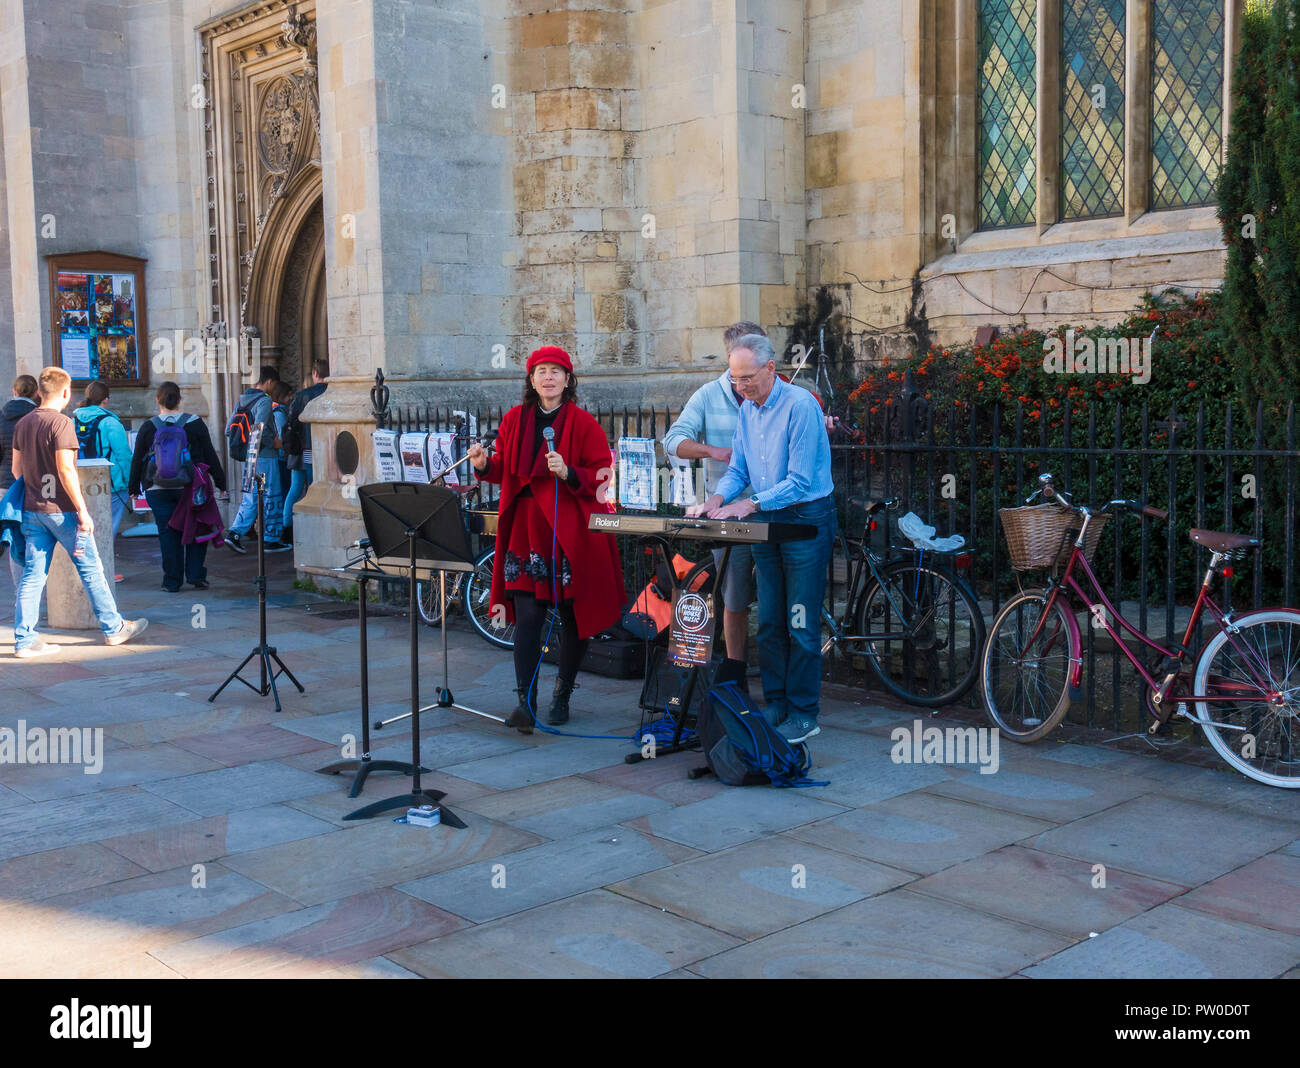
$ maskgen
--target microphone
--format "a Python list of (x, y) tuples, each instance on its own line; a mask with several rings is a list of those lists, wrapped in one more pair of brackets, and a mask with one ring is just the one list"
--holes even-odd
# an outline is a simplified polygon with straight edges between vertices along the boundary
[(553, 452), (555, 433), (553, 427), (548, 426), (543, 429), (543, 436), (546, 442), (548, 452)]

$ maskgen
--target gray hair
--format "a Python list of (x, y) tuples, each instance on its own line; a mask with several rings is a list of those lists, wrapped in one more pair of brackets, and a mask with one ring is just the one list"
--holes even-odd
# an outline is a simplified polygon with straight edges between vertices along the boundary
[(734, 352), (739, 349), (747, 349), (754, 355), (756, 367), (764, 366), (770, 361), (775, 361), (775, 355), (774, 348), (770, 339), (763, 335), (755, 334), (747, 334), (736, 340), (731, 347), (730, 352)]

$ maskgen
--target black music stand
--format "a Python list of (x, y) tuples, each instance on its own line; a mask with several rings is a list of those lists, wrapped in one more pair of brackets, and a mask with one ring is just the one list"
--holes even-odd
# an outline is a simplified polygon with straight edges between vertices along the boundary
[(409, 617), (410, 693), (412, 724), (411, 792), (381, 800), (346, 815), (345, 820), (368, 818), (389, 811), (432, 803), (440, 807), (442, 824), (464, 829), (467, 824), (441, 804), (445, 791), (422, 789), (420, 777), (419, 694), (417, 596), (417, 572), (432, 580), (434, 571), (468, 571), (473, 569), (473, 557), (456, 494), (445, 487), (413, 483), (391, 482), (358, 487), (363, 522), (380, 570), (406, 569), (409, 587), (410, 607)]
[[(411, 764), (399, 761), (372, 759), (370, 752), (368, 685), (368, 614), (367, 610), (368, 584), (371, 580), (386, 578), (388, 574), (372, 566), (370, 559), (369, 542), (363, 544), (364, 555), (360, 561), (353, 561), (337, 570), (354, 577), (358, 584), (358, 606), (362, 735), (362, 754), (360, 758), (340, 760), (316, 770), (322, 774), (339, 774), (345, 772), (354, 772), (354, 779), (348, 795), (351, 799), (359, 796), (369, 775), (379, 771), (393, 771), (412, 776), (414, 770)], [(428, 773), (429, 769), (421, 767), (421, 773)]]
[[(275, 679), (281, 674), (286, 675), (300, 693), (306, 690), (282, 661), (275, 647), (268, 644), (266, 609), (267, 583), (265, 565), (266, 524), (264, 503), (266, 474), (259, 472), (254, 475), (256, 490), (257, 514), (260, 527), (257, 561), (258, 570), (255, 582), (258, 597), (259, 617), (259, 641), (245, 659), (230, 674), (208, 699), (211, 704), (232, 681), (237, 680), (262, 697), (273, 695), (276, 713), (282, 710)], [(258, 657), (260, 668), (260, 686), (255, 686), (239, 674), (254, 657)]]

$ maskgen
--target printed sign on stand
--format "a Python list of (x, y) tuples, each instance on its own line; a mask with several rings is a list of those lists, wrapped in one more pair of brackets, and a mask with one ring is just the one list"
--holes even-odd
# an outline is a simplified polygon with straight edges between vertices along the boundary
[(680, 667), (701, 666), (709, 663), (712, 652), (714, 621), (712, 596), (688, 590), (677, 590), (674, 597), (669, 639), (669, 655), (672, 662)]
[(263, 428), (263, 424), (259, 422), (254, 425), (250, 431), (248, 448), (246, 458), (243, 465), (243, 474), (241, 488), (243, 492), (251, 493), (256, 491), (256, 483), (257, 461)]

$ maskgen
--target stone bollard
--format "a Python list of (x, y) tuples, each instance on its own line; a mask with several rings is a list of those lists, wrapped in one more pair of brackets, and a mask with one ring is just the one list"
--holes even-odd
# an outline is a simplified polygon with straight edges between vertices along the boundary
[[(65, 630), (98, 630), (99, 626), (80, 578), (68, 554), (60, 546), (54, 551), (46, 591), (48, 623), (51, 628)], [(94, 525), (94, 540), (109, 587), (112, 591), (115, 568), (112, 528), (111, 501), (112, 497), (111, 464), (107, 459), (78, 459), (77, 467), (81, 490)]]

